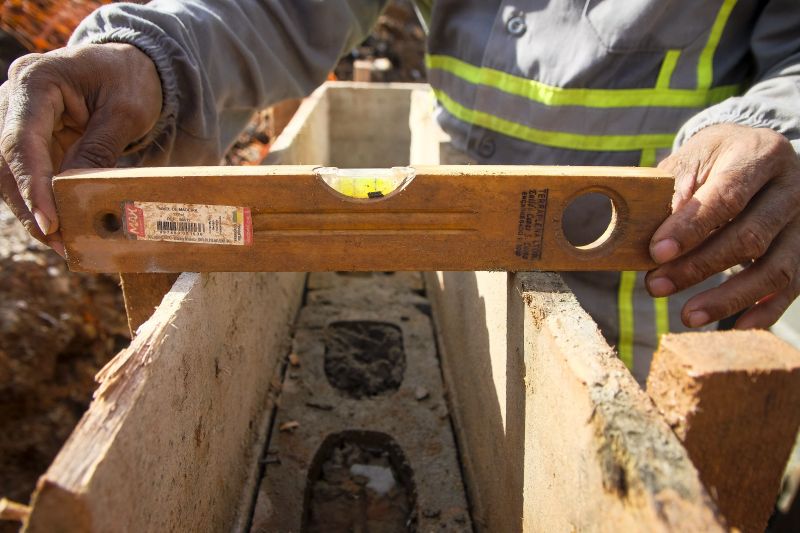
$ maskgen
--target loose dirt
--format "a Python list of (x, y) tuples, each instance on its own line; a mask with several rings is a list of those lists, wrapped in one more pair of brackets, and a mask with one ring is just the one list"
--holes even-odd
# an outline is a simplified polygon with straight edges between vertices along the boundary
[(405, 368), (405, 356), (402, 343), (402, 332), (394, 325), (376, 322), (341, 322), (332, 324), (327, 328), (325, 338), (326, 349), (325, 360), (325, 372), (330, 384), (354, 398), (370, 397), (396, 390), (402, 382)]
[(352, 440), (345, 440), (333, 447), (319, 469), (319, 477), (312, 483), (306, 510), (308, 519), (304, 530), (308, 533), (347, 533), (355, 531), (374, 533), (404, 533), (413, 530), (414, 521), (413, 488), (402, 482), (402, 478), (391, 460), (397, 460), (386, 447), (372, 446)]
[[(62, 260), (53, 252), (30, 239), (5, 205), (0, 200), (0, 495), (26, 503), (39, 475), (44, 472), (87, 407), (95, 387), (94, 374), (113, 354), (129, 342), (127, 325), (117, 279), (112, 276), (97, 276), (68, 273)], [(0, 522), (0, 532), (18, 530), (17, 525)]]

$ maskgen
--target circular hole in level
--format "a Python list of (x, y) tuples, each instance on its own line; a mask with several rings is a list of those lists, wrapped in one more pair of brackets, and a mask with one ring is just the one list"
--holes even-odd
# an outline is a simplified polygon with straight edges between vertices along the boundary
[(577, 248), (582, 249), (596, 248), (608, 240), (613, 230), (614, 212), (614, 206), (612, 201), (607, 195), (597, 192), (589, 192), (578, 196), (571, 200), (565, 209), (562, 216), (562, 228), (564, 235), (568, 242)]
[(100, 216), (96, 223), (100, 234), (114, 234), (122, 229), (122, 220), (116, 213), (108, 212)]
[(324, 366), (326, 377), (332, 386), (353, 398), (371, 397), (397, 390), (402, 382), (406, 366), (406, 362), (401, 328), (389, 323), (368, 321), (343, 321), (330, 324), (325, 330), (325, 349)]

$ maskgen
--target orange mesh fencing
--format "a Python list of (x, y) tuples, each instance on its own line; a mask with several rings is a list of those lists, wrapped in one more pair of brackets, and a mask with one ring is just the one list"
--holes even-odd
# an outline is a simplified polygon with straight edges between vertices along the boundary
[(24, 46), (33, 52), (44, 52), (64, 46), (77, 25), (96, 8), (104, 4), (109, 3), (113, 0), (0, 0), (0, 28), (13, 36)]

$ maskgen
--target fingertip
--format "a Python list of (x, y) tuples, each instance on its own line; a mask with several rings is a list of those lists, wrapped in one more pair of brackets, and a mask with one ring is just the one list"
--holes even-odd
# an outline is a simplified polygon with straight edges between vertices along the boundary
[(53, 233), (52, 224), (49, 217), (37, 208), (33, 208), (32, 211), (36, 223), (43, 235), (49, 235)]
[(662, 275), (649, 277), (646, 281), (648, 291), (652, 297), (665, 297), (674, 294), (677, 290), (675, 283), (667, 277)]
[(656, 263), (661, 264), (665, 263), (679, 256), (681, 248), (677, 240), (671, 237), (667, 237), (651, 243), (650, 250), (651, 257)]
[(64, 259), (66, 260), (66, 253), (64, 245), (61, 241), (57, 240), (52, 240), (48, 242), (48, 243), (53, 250), (57, 253)]
[(688, 327), (693, 328), (698, 328), (706, 325), (711, 322), (711, 318), (707, 312), (703, 310), (696, 310), (688, 312), (684, 321), (684, 322)]

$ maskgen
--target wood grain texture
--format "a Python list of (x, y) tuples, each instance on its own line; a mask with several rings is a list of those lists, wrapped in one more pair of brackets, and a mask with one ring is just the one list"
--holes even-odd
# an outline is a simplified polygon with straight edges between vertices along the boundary
[[(406, 187), (380, 199), (356, 200), (337, 194), (315, 175), (313, 166), (266, 166), (262, 167), (202, 167), (72, 171), (54, 179), (54, 189), (70, 268), (79, 271), (106, 272), (408, 270), (644, 270), (654, 267), (648, 252), (649, 238), (668, 214), (673, 178), (657, 169), (598, 167), (470, 166), (415, 166), (416, 176)], [(103, 216), (121, 216), (122, 202), (134, 201), (221, 205), (250, 207), (253, 214), (254, 244), (250, 246), (235, 246), (127, 240), (122, 231), (109, 232), (102, 229)], [(611, 198), (616, 208), (612, 232), (602, 244), (584, 249), (573, 247), (564, 236), (560, 217), (571, 199), (586, 192), (602, 192)], [(521, 208), (525, 195), (538, 198)]]
[(685, 450), (558, 274), (539, 272), (514, 274), (442, 272), (426, 274), (426, 286), (440, 338), (440, 353), (477, 531), (581, 531), (610, 532), (723, 531), (713, 504)]
[(652, 364), (647, 386), (648, 393), (684, 444), (704, 483), (714, 497), (729, 526), (748, 532), (763, 532), (774, 507), (781, 485), (782, 476), (800, 425), (800, 352), (771, 333), (762, 331), (728, 331), (669, 335), (663, 337)]
[(509, 301), (509, 330), (519, 324), (521, 340), (518, 351), (523, 354), (525, 405), (524, 446), (526, 458), (524, 473), (523, 531), (705, 531), (723, 531), (714, 506), (685, 450), (614, 351), (609, 347), (592, 319), (582, 308), (559, 276), (551, 273), (522, 273), (515, 276), (516, 303)]
[(257, 479), (258, 461), (274, 406), (271, 382), (276, 367), (288, 351), (290, 328), (302, 297), (304, 274), (218, 274), (182, 274), (153, 317), (142, 326), (137, 337), (98, 374), (99, 387), (89, 408), (46, 473), (39, 479), (26, 531), (48, 533), (66, 532), (227, 531), (248, 511)]

